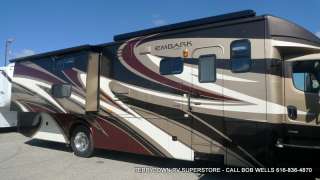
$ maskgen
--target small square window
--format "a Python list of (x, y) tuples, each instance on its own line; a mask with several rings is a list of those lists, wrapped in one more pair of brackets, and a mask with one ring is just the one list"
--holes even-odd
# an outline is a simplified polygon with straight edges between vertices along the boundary
[(198, 68), (199, 74), (198, 79), (199, 77), (199, 82), (203, 83), (210, 82), (215, 82), (216, 80), (216, 72), (215, 59), (216, 59), (215, 55), (204, 55), (199, 57), (199, 63)]
[(181, 58), (165, 58), (161, 60), (160, 65), (160, 70), (159, 70), (161, 75), (167, 75), (178, 74), (182, 73), (183, 69), (183, 59)]

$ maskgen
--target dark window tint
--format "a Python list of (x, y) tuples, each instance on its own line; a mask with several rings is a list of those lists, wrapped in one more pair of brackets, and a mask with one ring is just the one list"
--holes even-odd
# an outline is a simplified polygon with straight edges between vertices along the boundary
[(71, 96), (72, 86), (69, 84), (54, 84), (51, 89), (53, 97), (58, 98), (66, 98)]
[(56, 62), (56, 70), (61, 71), (61, 70), (70, 69), (73, 67), (74, 67), (74, 58), (68, 58), (64, 59), (57, 59)]
[(311, 92), (316, 93), (319, 91), (320, 87), (320, 61), (298, 61), (300, 62), (295, 62), (293, 63), (292, 72), (292, 76), (293, 82), (295, 87), (300, 90), (306, 92)]
[(161, 60), (160, 65), (160, 74), (163, 75), (179, 74), (182, 73), (183, 69), (183, 59), (181, 58), (165, 58)]
[(250, 41), (248, 40), (236, 40), (231, 43), (231, 48), (230, 46), (231, 52), (230, 56), (231, 58), (231, 68), (232, 72), (237, 73), (243, 72), (247, 72), (250, 70), (251, 66), (251, 48)]
[(216, 80), (216, 73), (215, 60), (215, 56), (213, 55), (207, 55), (203, 56), (200, 56), (199, 59), (198, 72), (199, 70), (199, 82), (203, 83), (208, 82), (215, 82)]

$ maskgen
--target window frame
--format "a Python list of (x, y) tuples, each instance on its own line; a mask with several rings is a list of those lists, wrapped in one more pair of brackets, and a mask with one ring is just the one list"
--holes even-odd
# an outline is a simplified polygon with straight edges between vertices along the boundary
[[(199, 56), (198, 61), (198, 81), (201, 83), (205, 83), (216, 82), (217, 78), (216, 63), (216, 55), (214, 54), (205, 54), (207, 55), (203, 55)], [(202, 57), (213, 57), (214, 59), (213, 58), (214, 72), (214, 79), (213, 81), (207, 80), (202, 80), (200, 79), (201, 69), (200, 62)]]
[[(239, 40), (235, 40), (231, 42), (230, 47), (230, 68), (233, 74), (234, 73), (243, 73), (250, 72), (250, 71), (252, 67), (252, 61), (251, 46), (251, 42), (247, 39), (241, 39)], [(244, 42), (248, 43), (248, 47), (247, 47), (249, 52), (249, 54), (248, 52), (249, 57), (235, 57), (232, 55), (233, 51), (232, 51), (234, 44), (238, 43), (240, 42)], [(249, 66), (247, 70), (237, 71), (236, 72), (233, 68), (233, 61), (241, 59), (244, 59), (245, 58), (249, 60)]]
[[(163, 57), (165, 58), (161, 59), (159, 66), (159, 71), (160, 75), (172, 75), (181, 74), (183, 72), (184, 68), (184, 59), (180, 57)], [(181, 61), (181, 69), (179, 69), (180, 71), (176, 73), (170, 73), (161, 71), (162, 63), (166, 61), (174, 61), (175, 59)]]

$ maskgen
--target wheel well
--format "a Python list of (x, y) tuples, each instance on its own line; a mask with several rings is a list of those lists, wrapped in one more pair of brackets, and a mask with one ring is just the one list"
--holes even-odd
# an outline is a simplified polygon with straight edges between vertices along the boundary
[(89, 129), (90, 133), (91, 131), (88, 124), (83, 122), (75, 122), (75, 123), (71, 125), (69, 132), (69, 140), (71, 140), (72, 134), (75, 129), (76, 128), (80, 126), (83, 126)]

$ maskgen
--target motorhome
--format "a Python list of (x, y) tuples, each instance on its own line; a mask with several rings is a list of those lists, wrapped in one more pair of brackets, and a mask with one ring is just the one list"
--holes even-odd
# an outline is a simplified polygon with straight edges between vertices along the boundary
[(135, 32), (116, 35), (113, 42), (99, 45), (87, 45), (40, 54), (12, 60), (15, 64), (12, 82), (12, 95), (11, 110), (18, 111), (18, 130), (28, 137), (70, 144), (75, 154), (82, 157), (90, 157), (96, 148), (185, 160), (207, 160), (219, 162), (225, 165), (254, 167), (273, 166), (278, 162), (280, 151), (286, 150), (293, 160), (302, 157), (301, 163), (313, 162), (314, 158), (306, 158), (306, 151), (320, 149), (319, 105), (320, 69), (320, 39), (302, 27), (287, 20), (270, 15), (257, 15), (252, 9), (238, 12), (168, 25)]
[(2, 131), (15, 130), (17, 125), (17, 112), (11, 111), (10, 112), (11, 92), (11, 80), (13, 75), (14, 65), (15, 64), (9, 64), (8, 66), (0, 67), (0, 132)]

